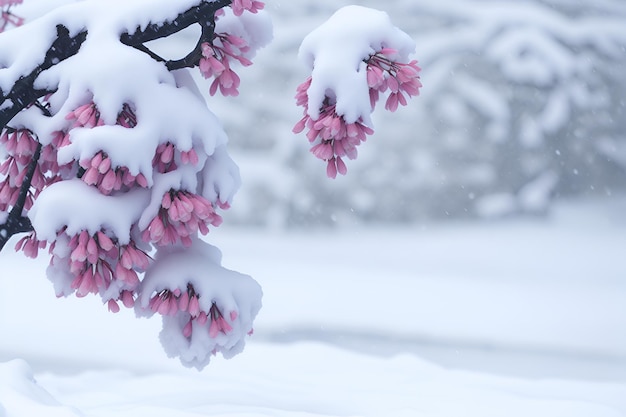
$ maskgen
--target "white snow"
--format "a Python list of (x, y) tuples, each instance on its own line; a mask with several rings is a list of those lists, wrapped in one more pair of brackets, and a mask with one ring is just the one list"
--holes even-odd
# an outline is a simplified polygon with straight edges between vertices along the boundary
[(89, 186), (79, 179), (73, 179), (56, 183), (43, 190), (30, 211), (29, 216), (39, 239), (53, 242), (56, 238), (57, 234), (63, 227), (67, 225), (67, 234), (72, 236), (86, 229), (91, 235), (102, 229), (111, 231), (123, 243), (129, 243), (131, 225), (137, 221), (145, 206), (149, 197), (148, 191), (143, 189), (137, 189), (127, 193), (113, 196), (106, 196), (99, 193), (97, 189)]
[[(110, 315), (95, 297), (57, 300), (44, 277), (45, 259), (30, 260), (9, 251), (0, 252), (3, 278), (0, 282), (0, 361), (22, 358), (35, 368), (36, 387), (23, 366), (16, 372), (9, 361), (1, 367), (0, 400), (6, 417), (21, 417), (20, 410), (36, 406), (42, 397), (31, 390), (43, 388), (62, 404), (78, 408), (85, 416), (207, 416), (415, 416), (626, 417), (626, 286), (624, 201), (616, 198), (612, 204), (579, 203), (559, 206), (551, 219), (472, 224), (427, 225), (396, 230), (371, 227), (333, 232), (282, 233), (218, 228), (207, 236), (223, 250), (225, 267), (252, 272), (264, 289), (264, 303), (246, 350), (234, 360), (215, 359), (202, 373), (182, 368), (178, 361), (167, 359), (156, 339), (160, 324), (155, 320), (135, 320), (131, 311)], [(47, 402), (45, 415), (73, 416), (73, 411)], [(28, 385), (30, 394), (10, 402), (16, 386)]]
[(326, 96), (336, 99), (336, 113), (344, 116), (347, 123), (353, 123), (361, 118), (366, 125), (371, 125), (371, 112), (364, 60), (371, 54), (384, 48), (390, 48), (398, 50), (398, 61), (408, 62), (408, 55), (414, 51), (415, 44), (411, 37), (392, 24), (389, 17), (385, 12), (354, 5), (341, 8), (326, 21), (304, 38), (299, 51), (299, 57), (311, 70), (312, 81), (308, 91), (308, 113), (315, 121), (319, 116), (319, 111)]
[(164, 289), (186, 291), (188, 283), (192, 285), (199, 296), (200, 311), (209, 312), (214, 302), (226, 318), (234, 311), (237, 317), (228, 319), (233, 331), (228, 334), (219, 334), (215, 337), (210, 337), (206, 328), (195, 323), (193, 327), (193, 336), (189, 339), (183, 335), (182, 330), (191, 317), (185, 312), (179, 312), (173, 317), (163, 317), (164, 326), (159, 338), (170, 357), (180, 357), (181, 361), (188, 366), (195, 366), (201, 369), (209, 363), (212, 350), (221, 351), (225, 357), (230, 358), (244, 349), (246, 335), (253, 329), (253, 322), (261, 307), (262, 290), (258, 283), (249, 276), (221, 267), (221, 254), (218, 248), (202, 242), (195, 242), (191, 248), (161, 248), (153, 265), (142, 280), (140, 295), (137, 301), (136, 310), (139, 314), (151, 313), (148, 307), (153, 295)]

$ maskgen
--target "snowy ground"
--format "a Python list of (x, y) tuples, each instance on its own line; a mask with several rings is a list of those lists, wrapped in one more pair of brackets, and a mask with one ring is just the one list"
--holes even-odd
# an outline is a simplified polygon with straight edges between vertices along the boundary
[[(257, 321), (256, 331), (243, 354), (229, 361), (217, 358), (202, 372), (183, 369), (176, 360), (167, 359), (158, 344), (159, 320), (136, 320), (128, 314), (111, 315), (95, 298), (57, 300), (43, 274), (46, 260), (31, 261), (9, 251), (1, 252), (0, 316), (0, 416), (213, 416), (550, 416), (626, 416), (626, 221), (623, 216), (626, 200), (615, 199), (611, 204), (562, 205), (550, 220), (517, 220), (478, 225), (460, 223), (404, 229), (360, 228), (338, 232), (275, 233), (224, 229), (212, 233), (211, 240), (223, 249), (225, 266), (254, 275), (264, 288), (264, 307)], [(38, 386), (30, 382), (28, 366), (32, 367)], [(62, 404), (76, 408), (59, 407), (43, 388)]]

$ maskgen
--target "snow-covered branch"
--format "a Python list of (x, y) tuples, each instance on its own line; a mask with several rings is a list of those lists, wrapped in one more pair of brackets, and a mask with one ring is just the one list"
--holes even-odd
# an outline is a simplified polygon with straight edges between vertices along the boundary
[[(78, 52), (87, 35), (87, 31), (79, 32), (76, 36), (71, 36), (68, 30), (64, 25), (56, 25), (57, 37), (46, 53), (42, 63), (38, 65), (29, 73), (19, 77), (8, 93), (0, 92), (0, 129), (4, 128), (19, 112), (33, 104), (40, 98), (52, 92), (46, 89), (39, 89), (34, 86), (36, 79), (41, 73)], [(7, 106), (5, 103), (8, 99), (12, 103)]]
[[(158, 313), (164, 318), (163, 342), (169, 354), (180, 357), (185, 364), (203, 368), (218, 351), (230, 358), (242, 349), (261, 304), (261, 289), (252, 278), (223, 269), (217, 250), (198, 238), (223, 222), (219, 212), (228, 208), (240, 182), (239, 171), (226, 150), (227, 137), (216, 117), (212, 114), (187, 69), (195, 67), (207, 78), (215, 78), (212, 89), (235, 96), (239, 85), (229, 59), (248, 66), (255, 51), (271, 39), (270, 20), (256, 17), (263, 6), (261, 2), (240, 0), (224, 1), (181, 0), (177, 2), (147, 0), (115, 1), (116, 5), (98, 1), (85, 1), (58, 8), (37, 20), (0, 35), (0, 87), (2, 91), (0, 149), (5, 160), (0, 166), (0, 248), (16, 233), (29, 232), (15, 247), (34, 258), (42, 248), (50, 247), (51, 261), (47, 272), (58, 296), (98, 294), (112, 312), (135, 306), (138, 315)], [(195, 48), (182, 60), (166, 61), (146, 47), (145, 42), (169, 36), (195, 23), (203, 29)], [(177, 274), (163, 274), (165, 256), (177, 259)], [(184, 326), (179, 328), (168, 321), (173, 314)], [(31, 48), (22, 49), (17, 41), (29, 40)], [(148, 285), (159, 276), (159, 288)]]

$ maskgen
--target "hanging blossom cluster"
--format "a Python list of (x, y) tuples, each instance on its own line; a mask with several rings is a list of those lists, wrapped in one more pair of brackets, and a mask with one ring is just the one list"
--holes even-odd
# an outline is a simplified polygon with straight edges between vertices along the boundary
[[(36, 154), (40, 152), (33, 174), (24, 204), (24, 209), (29, 210), (43, 189), (61, 180), (63, 175), (72, 170), (71, 164), (59, 165), (57, 158), (57, 151), (68, 139), (65, 133), (56, 131), (49, 145), (41, 146), (37, 137), (30, 129), (5, 126), (0, 135), (0, 146), (6, 155), (6, 159), (0, 166), (0, 175), (4, 176), (0, 184), (0, 211), (7, 211), (16, 204), (29, 166)], [(41, 107), (46, 107), (45, 102)]]
[(366, 135), (371, 135), (374, 131), (364, 124), (361, 118), (353, 123), (347, 123), (342, 115), (337, 115), (335, 103), (328, 96), (324, 99), (319, 116), (316, 120), (312, 119), (308, 113), (308, 89), (311, 85), (312, 77), (310, 77), (298, 87), (296, 97), (297, 105), (305, 107), (304, 116), (293, 128), (293, 133), (301, 133), (305, 128), (309, 129), (306, 135), (312, 145), (311, 151), (317, 158), (327, 161), (327, 176), (334, 179), (338, 174), (345, 175), (348, 171), (342, 156), (354, 160), (357, 156), (357, 146), (366, 139)]
[(180, 241), (186, 247), (191, 246), (193, 237), (199, 232), (204, 235), (209, 232), (209, 224), (216, 227), (222, 223), (222, 218), (215, 210), (213, 204), (202, 196), (185, 191), (170, 190), (163, 195), (158, 215), (154, 217), (142, 234), (142, 239), (147, 242), (151, 242), (159, 246), (172, 245)]
[[(5, 128), (0, 135), (0, 143), (7, 155), (6, 159), (0, 166), (0, 174), (4, 175), (4, 180), (0, 182), (0, 211), (7, 211), (9, 207), (14, 206), (18, 199), (21, 187), (27, 172), (27, 168), (38, 147), (38, 143), (31, 131), (26, 129), (21, 129)], [(25, 208), (29, 209), (32, 205), (37, 193), (43, 188), (46, 182), (39, 170), (36, 170), (31, 183), (34, 190), (28, 193), (25, 203)]]
[[(246, 40), (239, 36), (233, 34), (223, 33), (215, 33), (211, 43), (207, 42), (201, 44), (201, 56), (199, 64), (199, 69), (203, 77), (208, 79), (215, 78), (209, 89), (210, 96), (215, 95), (218, 89), (223, 96), (236, 96), (239, 94), (240, 78), (232, 68), (232, 62), (237, 62), (245, 67), (252, 65), (252, 61), (245, 56), (251, 49)], [(257, 13), (264, 8), (264, 3), (259, 1), (247, 0), (234, 0), (231, 4), (232, 11), (235, 16), (241, 16), (244, 12)], [(216, 20), (225, 14), (221, 8), (216, 14)]]
[[(158, 213), (142, 233), (135, 233), (139, 240), (131, 237), (129, 242), (123, 244), (109, 231), (103, 229), (91, 235), (85, 229), (71, 235), (64, 226), (50, 246), (52, 268), (65, 270), (65, 282), (59, 285), (58, 295), (76, 294), (80, 298), (90, 293), (100, 294), (113, 313), (119, 311), (118, 301), (131, 308), (140, 282), (139, 275), (149, 267), (150, 258), (140, 245), (153, 244), (158, 246), (173, 245), (179, 242), (187, 246), (191, 245), (191, 238), (198, 233), (207, 234), (210, 226), (218, 226), (222, 220), (215, 210), (214, 204), (203, 197), (185, 190), (171, 190), (164, 194)], [(122, 195), (134, 189), (148, 187), (148, 181), (142, 173), (132, 174), (127, 167), (117, 165), (104, 151), (100, 150), (91, 157), (59, 166), (57, 160), (58, 150), (71, 144), (71, 132), (78, 128), (94, 129), (105, 124), (95, 103), (90, 102), (78, 107), (66, 115), (67, 127), (63, 130), (54, 132), (50, 143), (42, 148), (41, 156), (37, 164), (25, 208), (30, 209), (34, 200), (41, 191), (52, 184), (76, 176), (87, 185), (93, 187), (103, 196)], [(6, 128), (0, 138), (0, 142), (9, 156), (0, 167), (0, 172), (6, 176), (0, 187), (0, 208), (4, 211), (15, 204), (26, 170), (39, 145), (29, 130)], [(152, 160), (156, 173), (170, 173), (180, 165), (195, 165), (199, 163), (197, 152), (193, 149), (181, 152), (171, 141), (158, 145)], [(39, 250), (45, 248), (48, 242), (38, 239), (35, 232), (31, 232), (17, 243), (16, 250), (22, 250), (29, 257), (36, 257)], [(130, 129), (137, 125), (137, 119), (134, 111), (128, 104), (124, 104), (116, 120), (117, 125)], [(229, 206), (218, 202), (221, 209)]]
[(214, 96), (218, 89), (223, 96), (236, 96), (239, 94), (238, 89), (240, 85), (240, 78), (231, 68), (230, 60), (233, 59), (245, 66), (249, 66), (253, 63), (242, 55), (250, 49), (244, 39), (234, 35), (224, 34), (217, 34), (216, 39), (212, 45), (206, 42), (201, 45), (202, 51), (202, 58), (200, 59), (199, 68), (204, 78), (214, 78), (209, 90), (210, 95)]
[(56, 284), (61, 289), (57, 294), (66, 296), (72, 293), (79, 297), (84, 297), (90, 294), (99, 294), (108, 305), (109, 311), (116, 312), (120, 310), (118, 301), (122, 302), (124, 306), (130, 308), (134, 306), (134, 301), (140, 282), (139, 275), (147, 270), (150, 264), (150, 257), (132, 241), (127, 244), (120, 244), (115, 237), (110, 237), (104, 229), (91, 234), (85, 230), (70, 236), (65, 227), (58, 234), (50, 249), (52, 255), (51, 267), (68, 271), (70, 273), (65, 275), (66, 282)]
[[(84, 171), (80, 177), (86, 184), (96, 186), (103, 195), (110, 195), (113, 191), (128, 190), (136, 186), (147, 188), (148, 184), (145, 176), (141, 173), (134, 175), (125, 166), (115, 166), (107, 154), (101, 150), (91, 157), (79, 161), (79, 166)], [(105, 125), (94, 102), (80, 106), (65, 117), (71, 124), (60, 141), (60, 147), (70, 145), (69, 131), (76, 128), (92, 128)], [(137, 122), (135, 113), (128, 104), (124, 104), (117, 118), (117, 124), (126, 128), (132, 128), (136, 126)]]
[(150, 316), (157, 314), (162, 315), (164, 327), (161, 340), (168, 354), (179, 355), (181, 360), (189, 366), (203, 367), (218, 352), (228, 358), (240, 352), (243, 348), (243, 337), (253, 333), (252, 323), (261, 306), (260, 301), (262, 293), (259, 285), (249, 276), (225, 269), (219, 265), (221, 254), (218, 249), (209, 245), (197, 246), (195, 241), (193, 247), (186, 252), (173, 248), (159, 253), (155, 258), (153, 267), (146, 273), (141, 285), (141, 294), (135, 301), (135, 309), (139, 315)]
[[(197, 293), (193, 285), (189, 283), (186, 289), (182, 290), (178, 288), (173, 290), (165, 289), (155, 293), (149, 302), (148, 306), (152, 313), (157, 313), (166, 316), (175, 316), (179, 313), (188, 313), (184, 316), (186, 323), (183, 328), (182, 333), (185, 338), (191, 338), (194, 326), (199, 327), (205, 327), (208, 334), (211, 338), (216, 338), (219, 334), (228, 335), (233, 331), (233, 323), (238, 319), (238, 314), (236, 310), (231, 310), (226, 317), (224, 315), (215, 302), (211, 302), (211, 306), (207, 311), (203, 311), (200, 305), (200, 294)], [(251, 329), (248, 334), (253, 334)]]
[(395, 62), (394, 58), (399, 53), (395, 49), (389, 48), (383, 48), (382, 50), (372, 55), (365, 61), (367, 65), (367, 81), (369, 89), (371, 108), (374, 109), (381, 93), (389, 92), (385, 105), (385, 109), (395, 113), (399, 105), (407, 106), (407, 98), (419, 95), (422, 86), (419, 74), (421, 70), (416, 59), (406, 63)]
[(159, 173), (166, 173), (174, 171), (178, 168), (177, 159), (184, 165), (197, 165), (199, 161), (198, 153), (193, 148), (187, 151), (181, 151), (171, 142), (161, 143), (157, 148), (152, 163), (154, 169)]
[[(306, 81), (298, 86), (296, 96), (296, 105), (304, 107), (304, 116), (293, 128), (293, 133), (300, 133), (307, 129), (306, 137), (312, 145), (310, 151), (318, 158), (327, 162), (327, 176), (334, 179), (338, 173), (344, 176), (347, 172), (346, 164), (342, 158), (355, 159), (357, 155), (357, 146), (366, 140), (367, 136), (373, 134), (373, 129), (365, 124), (362, 117), (351, 123), (347, 122), (342, 114), (338, 114), (336, 107), (336, 99), (326, 96), (319, 110), (319, 117), (313, 119), (309, 114), (309, 97), (308, 92), (312, 82), (312, 77), (308, 77)], [(382, 94), (388, 94), (384, 108), (392, 112), (396, 111), (399, 105), (407, 106), (407, 97), (417, 96), (422, 85), (419, 76), (420, 69), (415, 59), (407, 63), (398, 62), (393, 59), (398, 56), (398, 52), (391, 48), (384, 48), (362, 61), (366, 64), (367, 84), (364, 88), (368, 88), (369, 92), (371, 111), (373, 111)]]
[(0, 0), (1, 15), (0, 18), (0, 32), (5, 31), (8, 27), (13, 26), (15, 27), (20, 26), (24, 23), (24, 19), (14, 14), (11, 10), (11, 6), (21, 4), (24, 0)]

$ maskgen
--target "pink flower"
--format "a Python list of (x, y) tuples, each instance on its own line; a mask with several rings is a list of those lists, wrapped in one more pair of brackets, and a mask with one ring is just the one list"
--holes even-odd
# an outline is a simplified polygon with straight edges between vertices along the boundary
[(108, 310), (113, 313), (118, 313), (120, 310), (120, 308), (115, 299), (110, 299), (107, 304), (108, 304)]
[(293, 133), (299, 133), (308, 128), (306, 136), (312, 144), (311, 151), (317, 158), (327, 161), (327, 177), (335, 179), (338, 173), (344, 176), (347, 172), (347, 168), (341, 157), (347, 157), (354, 160), (357, 156), (356, 147), (362, 142), (366, 140), (366, 136), (372, 134), (373, 130), (363, 124), (361, 119), (354, 123), (346, 123), (344, 118), (336, 113), (335, 106), (328, 97), (324, 102), (317, 120), (313, 120), (308, 114), (307, 109), (308, 98), (306, 92), (311, 82), (310, 76), (304, 83), (299, 86), (296, 96), (296, 101), (305, 107), (304, 116), (293, 128)]
[(149, 302), (149, 307), (154, 313), (158, 313), (164, 316), (173, 316), (177, 314), (179, 310), (178, 298), (175, 292), (168, 289), (166, 289), (159, 292), (152, 297)]
[(208, 315), (210, 319), (209, 332), (210, 337), (214, 338), (218, 336), (219, 333), (227, 334), (232, 331), (232, 327), (224, 318), (222, 313), (214, 302), (213, 302)]
[[(310, 116), (308, 110), (308, 91), (313, 79), (309, 76), (303, 83), (298, 86), (295, 97), (297, 105), (304, 107), (304, 116), (294, 125), (293, 133), (300, 133), (307, 129), (306, 137), (312, 145), (311, 152), (318, 158), (327, 162), (327, 177), (336, 178), (337, 174), (346, 175), (347, 168), (342, 158), (355, 159), (357, 155), (357, 146), (373, 133), (372, 129), (364, 124), (362, 118), (353, 123), (346, 123), (344, 117), (336, 112), (335, 99), (330, 97), (326, 96), (319, 111), (319, 116), (314, 121)], [(369, 89), (370, 107), (373, 111), (381, 93), (389, 92), (385, 107), (389, 111), (396, 111), (399, 105), (407, 105), (407, 97), (418, 95), (421, 87), (419, 76), (420, 69), (417, 65), (417, 60), (406, 63), (397, 62), (396, 58), (398, 54), (396, 50), (389, 48), (384, 48), (364, 60), (367, 65), (366, 79), (368, 83), (363, 87)]]
[(189, 320), (183, 329), (183, 335), (187, 338), (191, 338), (192, 334), (192, 320)]
[[(186, 312), (193, 320), (201, 317), (203, 313), (200, 308), (199, 297), (192, 284), (187, 284), (187, 288), (183, 290), (177, 288), (172, 290), (166, 289), (160, 291), (153, 295), (148, 304), (148, 307), (152, 312), (171, 316), (175, 315), (179, 312)], [(204, 316), (206, 320), (206, 312)]]
[(253, 0), (232, 0), (231, 7), (235, 16), (241, 16), (244, 11), (248, 11), (252, 13), (256, 13), (260, 10), (264, 8), (264, 3), (259, 1)]
[(311, 152), (318, 158), (324, 160), (328, 160), (332, 158), (334, 154), (332, 143), (331, 141), (323, 141), (316, 145), (311, 148)]
[(81, 127), (91, 128), (97, 126), (103, 125), (104, 123), (100, 117), (100, 113), (96, 107), (95, 103), (92, 102), (87, 104), (80, 106), (71, 112), (66, 115), (66, 120), (72, 121), (70, 128)]
[(173, 144), (169, 142), (158, 145), (156, 152), (152, 162), (152, 164), (156, 171), (160, 173), (165, 173), (170, 172), (177, 169), (177, 165), (175, 161), (175, 148)]
[(191, 149), (187, 151), (181, 151), (170, 142), (166, 142), (159, 145), (156, 150), (155, 155), (153, 159), (152, 164), (156, 171), (160, 173), (165, 173), (173, 171), (177, 169), (178, 165), (177, 161), (184, 165), (197, 165), (199, 161), (198, 155), (195, 149)]
[(196, 165), (199, 161), (199, 157), (194, 149), (190, 149), (189, 151), (182, 151), (180, 154), (181, 162), (184, 164)]
[(135, 301), (133, 292), (128, 290), (123, 290), (120, 295), (119, 300), (121, 300), (124, 306), (128, 308), (132, 308), (134, 305)]
[(99, 151), (90, 159), (81, 160), (79, 164), (85, 171), (81, 178), (86, 184), (96, 186), (101, 193), (105, 195), (109, 195), (115, 191), (126, 191), (136, 186), (147, 188), (148, 184), (147, 180), (142, 173), (135, 175), (131, 174), (127, 168), (123, 166), (114, 167), (112, 161), (105, 152)]
[(396, 111), (399, 105), (407, 106), (407, 102), (405, 94), (410, 97), (419, 95), (419, 90), (422, 86), (419, 75), (420, 69), (415, 60), (405, 63), (398, 62), (393, 59), (398, 52), (389, 48), (385, 48), (380, 51), (372, 55), (365, 61), (367, 65), (367, 77), (370, 94), (372, 108), (374, 108), (380, 93), (391, 91), (384, 107), (391, 112)]
[(39, 249), (44, 249), (47, 245), (47, 241), (41, 241), (37, 240), (36, 233), (33, 231), (18, 241), (15, 247), (15, 250), (18, 251), (22, 250), (26, 256), (35, 259), (38, 255)]
[(84, 230), (73, 236), (68, 236), (64, 228), (58, 234), (57, 240), (51, 244), (50, 250), (52, 254), (59, 240), (63, 245), (67, 245), (67, 255), (54, 254), (52, 260), (55, 265), (65, 264), (69, 273), (74, 277), (70, 285), (77, 297), (83, 297), (90, 293), (97, 294), (104, 294), (115, 281), (115, 288), (118, 294), (103, 300), (109, 307), (110, 311), (119, 311), (117, 301), (121, 301), (125, 307), (132, 307), (134, 303), (134, 296), (140, 283), (139, 274), (143, 272), (148, 268), (150, 260), (149, 256), (137, 247), (132, 239), (127, 245), (120, 245), (115, 238), (110, 236), (103, 230), (98, 231), (92, 234)]
[(243, 38), (234, 35), (223, 33), (219, 33), (215, 35), (214, 44), (204, 43), (201, 46), (202, 56), (199, 62), (199, 68), (202, 74), (206, 78), (215, 78), (209, 89), (209, 94), (214, 95), (219, 88), (222, 95), (227, 96), (236, 96), (239, 94), (238, 89), (240, 82), (239, 76), (231, 69), (230, 60), (234, 59), (244, 66), (248, 66), (252, 64), (250, 60), (244, 56), (251, 48)]
[(143, 241), (152, 242), (160, 246), (172, 244), (180, 240), (185, 245), (191, 245), (190, 236), (199, 232), (205, 235), (209, 230), (208, 225), (219, 226), (223, 220), (215, 211), (213, 204), (201, 196), (185, 191), (169, 190), (162, 198), (161, 207), (157, 215), (149, 224), (142, 234)]

